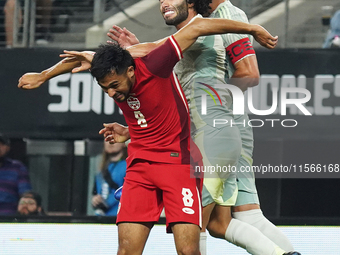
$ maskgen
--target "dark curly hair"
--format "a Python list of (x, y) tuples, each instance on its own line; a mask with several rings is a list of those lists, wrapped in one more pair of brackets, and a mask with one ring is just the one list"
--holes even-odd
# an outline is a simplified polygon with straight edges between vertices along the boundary
[(135, 67), (134, 61), (132, 57), (128, 51), (122, 48), (117, 44), (106, 44), (104, 45), (100, 45), (95, 54), (92, 61), (91, 68), (91, 74), (99, 81), (109, 74), (113, 71), (118, 75), (125, 73), (129, 66)]
[(210, 10), (209, 4), (213, 1), (211, 0), (187, 0), (187, 3), (193, 3), (194, 5), (194, 7), (193, 7), (197, 13), (202, 15), (203, 16), (208, 16), (209, 14), (209, 8)]

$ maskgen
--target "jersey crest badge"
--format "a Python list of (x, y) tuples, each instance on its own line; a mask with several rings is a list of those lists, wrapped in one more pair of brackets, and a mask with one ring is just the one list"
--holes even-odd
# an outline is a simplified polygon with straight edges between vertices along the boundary
[(127, 100), (127, 102), (130, 108), (132, 108), (134, 110), (138, 110), (140, 107), (140, 102), (137, 98), (130, 96)]

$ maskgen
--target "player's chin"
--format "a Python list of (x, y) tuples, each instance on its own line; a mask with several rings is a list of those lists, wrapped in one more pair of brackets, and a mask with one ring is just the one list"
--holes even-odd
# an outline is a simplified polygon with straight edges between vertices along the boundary
[(126, 96), (124, 94), (120, 94), (114, 98), (116, 100), (114, 101), (121, 102), (122, 102), (126, 100)]

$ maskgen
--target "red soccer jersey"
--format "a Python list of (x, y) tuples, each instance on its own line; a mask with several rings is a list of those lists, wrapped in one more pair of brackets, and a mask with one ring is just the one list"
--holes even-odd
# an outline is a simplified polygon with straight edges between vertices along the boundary
[[(183, 164), (190, 164), (190, 124), (189, 109), (182, 89), (176, 76), (173, 71), (173, 67), (182, 57), (181, 51), (175, 39), (171, 36), (164, 44), (154, 50), (144, 57), (135, 59), (136, 66), (135, 71), (136, 80), (132, 88), (126, 101), (117, 103), (123, 112), (126, 121), (128, 125), (131, 138), (128, 148), (128, 153), (127, 164), (130, 165), (134, 159), (144, 159), (149, 161), (166, 163)], [(191, 152), (195, 161), (200, 155), (197, 147), (194, 144)]]

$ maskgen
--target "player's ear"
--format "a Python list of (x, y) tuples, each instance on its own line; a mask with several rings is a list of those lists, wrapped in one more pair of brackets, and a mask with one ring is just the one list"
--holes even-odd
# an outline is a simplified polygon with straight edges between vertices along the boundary
[(133, 66), (129, 66), (127, 69), (127, 73), (126, 73), (129, 79), (130, 78), (131, 79), (134, 75), (134, 67)]

